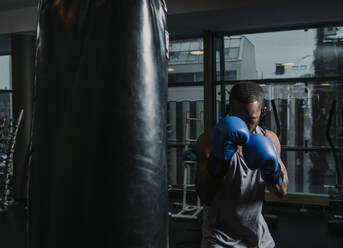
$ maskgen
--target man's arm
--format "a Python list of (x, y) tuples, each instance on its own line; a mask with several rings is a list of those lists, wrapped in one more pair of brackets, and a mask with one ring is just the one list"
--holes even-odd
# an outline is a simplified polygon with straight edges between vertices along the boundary
[(199, 137), (197, 144), (196, 151), (198, 159), (198, 167), (196, 181), (197, 190), (201, 200), (206, 204), (210, 204), (215, 196), (222, 187), (225, 175), (229, 168), (228, 163), (237, 149), (237, 145), (246, 145), (249, 139), (250, 134), (248, 128), (244, 122), (244, 121), (237, 117), (233, 116), (227, 116), (219, 121), (214, 128), (209, 130)]
[(212, 201), (217, 192), (219, 191), (223, 184), (224, 179), (224, 175), (216, 177), (214, 177), (208, 173), (207, 167), (207, 163), (210, 162), (209, 159), (211, 151), (211, 146), (213, 139), (213, 129), (210, 130), (202, 134), (198, 139), (195, 150), (196, 151), (198, 162), (197, 160), (196, 180), (195, 178), (197, 192), (200, 198), (204, 204), (209, 205)]
[(287, 194), (287, 189), (289, 181), (288, 180), (288, 175), (287, 170), (284, 164), (281, 159), (281, 146), (278, 138), (276, 134), (270, 130), (266, 130), (265, 136), (271, 140), (271, 141), (274, 145), (278, 154), (278, 161), (281, 169), (283, 173), (283, 180), (282, 184), (274, 184), (266, 183), (268, 190), (273, 193), (280, 198), (281, 198)]

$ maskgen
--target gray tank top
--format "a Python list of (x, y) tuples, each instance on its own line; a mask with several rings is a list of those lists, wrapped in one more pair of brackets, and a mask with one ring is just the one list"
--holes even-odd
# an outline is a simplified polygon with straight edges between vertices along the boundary
[[(238, 248), (249, 247), (270, 248), (276, 246), (270, 233), (267, 225), (262, 215), (262, 210), (265, 188), (265, 184), (261, 176), (260, 170), (251, 170), (247, 167), (243, 158), (237, 151), (230, 161), (230, 167), (225, 178), (224, 186), (222, 191), (218, 192), (211, 205), (212, 206), (205, 206), (203, 214), (202, 243), (202, 248), (210, 248), (233, 247)], [(260, 127), (256, 127), (256, 133), (264, 134), (264, 132)]]

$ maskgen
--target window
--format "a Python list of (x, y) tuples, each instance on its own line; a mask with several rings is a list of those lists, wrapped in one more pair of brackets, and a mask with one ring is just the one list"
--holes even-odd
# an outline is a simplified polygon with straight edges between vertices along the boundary
[(230, 70), (232, 71), (225, 71), (225, 75), (224, 76), (225, 80), (236, 80), (237, 78), (237, 72), (234, 70)]
[[(203, 39), (192, 39), (190, 40), (178, 40), (170, 42), (171, 51), (168, 69), (168, 82), (178, 84), (168, 87), (168, 114), (167, 118), (168, 166), (168, 184), (175, 186), (183, 184), (184, 166), (184, 154), (195, 142), (197, 138), (203, 131), (203, 117), (204, 103), (203, 98), (204, 94), (203, 90), (203, 86), (185, 86), (184, 83), (203, 82), (204, 78), (203, 71)], [(195, 178), (195, 166), (189, 166), (188, 171), (187, 183), (194, 184)]]
[(238, 58), (239, 54), (239, 48), (237, 47), (233, 47), (235, 48), (226, 48), (225, 51), (225, 60), (235, 59)]
[[(318, 83), (303, 83), (299, 82), (282, 85), (269, 85), (264, 86), (267, 96), (272, 97), (266, 100), (271, 107), (271, 100), (274, 100), (280, 121), (281, 129), (279, 138), (282, 145), (284, 147), (283, 158), (287, 165), (291, 181), (289, 188), (289, 192), (323, 193), (327, 193), (328, 185), (336, 185), (336, 163), (334, 159), (333, 152), (328, 149), (330, 148), (326, 134), (328, 128), (331, 138), (337, 148), (342, 147), (341, 135), (342, 121), (337, 110), (333, 113), (331, 126), (328, 127), (329, 113), (335, 100), (339, 107), (342, 103), (341, 97), (343, 93), (343, 82), (336, 81), (322, 84)], [(266, 123), (272, 130), (276, 130), (275, 118), (266, 119)], [(311, 150), (296, 151), (294, 150), (311, 147)], [(337, 155), (342, 159), (342, 154)]]
[(11, 88), (11, 56), (9, 55), (4, 55), (0, 56), (0, 89), (5, 90), (10, 90)]
[(192, 72), (190, 73), (177, 73), (169, 74), (168, 77), (168, 81), (171, 82), (175, 83), (190, 82), (197, 81), (196, 76), (198, 74)]
[[(173, 64), (174, 65), (181, 64), (186, 65), (179, 68), (184, 71), (191, 68), (196, 71), (200, 71), (202, 70), (203, 58), (203, 47), (202, 40), (200, 39), (195, 39), (197, 40), (187, 41), (189, 40), (183, 41), (184, 40), (178, 41), (171, 41), (170, 46), (171, 46), (170, 51), (170, 59), (169, 64), (171, 68)], [(186, 66), (189, 64), (198, 64), (191, 66)], [(178, 71), (173, 71), (173, 73), (178, 73)]]
[[(343, 81), (307, 82), (297, 82), (280, 84), (271, 82), (267, 84), (260, 82), (265, 94), (265, 105), (267, 110), (262, 116), (260, 125), (275, 132), (279, 137), (282, 148), (282, 159), (287, 166), (290, 182), (287, 192), (323, 194), (327, 194), (329, 189), (333, 187), (336, 183), (336, 169), (338, 165), (334, 157), (334, 153), (329, 144), (326, 132), (329, 131), (330, 137), (336, 149), (338, 160), (343, 162), (343, 97)], [(331, 124), (328, 127), (331, 109), (334, 105), (335, 108), (333, 112)], [(232, 85), (226, 85), (226, 93), (230, 92)], [(220, 93), (220, 86), (217, 86), (217, 92)], [(272, 109), (274, 103), (276, 112)], [(230, 94), (226, 94), (228, 100)]]
[(257, 77), (256, 63), (255, 54), (255, 47), (253, 43), (248, 39), (246, 35), (242, 35), (240, 36), (234, 36), (230, 37), (226, 36), (224, 38), (224, 54), (225, 66), (224, 64), (225, 69), (224, 76), (228, 72), (235, 71), (235, 75), (234, 79), (225, 76), (223, 80), (236, 80), (253, 79)]
[(242, 38), (238, 36), (239, 37), (225, 37), (224, 40), (224, 46), (225, 48), (229, 48), (240, 47), (240, 43)]
[[(275, 74), (278, 75), (283, 75), (285, 72), (285, 68), (283, 64), (277, 63), (276, 65), (276, 69)], [(298, 68), (298, 66), (293, 66), (294, 69)]]
[[(9, 154), (8, 152), (9, 148), (8, 141), (9, 137), (12, 127), (12, 93), (11, 60), (11, 43), (10, 36), (6, 35), (2, 35), (0, 38), (0, 109), (1, 137), (2, 141), (0, 143), (0, 156), (3, 158), (0, 162), (0, 197), (2, 201), (1, 207), (4, 207), (3, 204), (6, 199), (11, 201), (13, 197), (12, 187), (13, 181), (12, 179), (13, 175), (13, 164), (11, 161), (8, 165), (5, 162), (4, 158), (8, 158)], [(7, 184), (9, 188), (9, 192), (4, 191)], [(8, 177), (6, 175), (9, 170)], [(11, 157), (10, 161), (13, 159)]]
[[(282, 147), (282, 158), (287, 166), (290, 182), (288, 192), (304, 193), (325, 194), (337, 183), (336, 169), (339, 165), (337, 161), (343, 161), (343, 55), (340, 51), (343, 46), (343, 27), (325, 28), (311, 29), (241, 35), (239, 44), (240, 48), (240, 59), (228, 60), (233, 37), (225, 37), (225, 80), (256, 80), (263, 87), (265, 94), (265, 105), (268, 109), (262, 116), (261, 125), (277, 133)], [(232, 82), (226, 82), (225, 87), (226, 105), (229, 100), (229, 93), (232, 86)], [(221, 93), (220, 82), (217, 82), (217, 94)], [(330, 139), (334, 146), (333, 150), (329, 143)], [(329, 80), (332, 75), (335, 79)], [(231, 72), (231, 76), (227, 75)]]
[(170, 83), (191, 82), (198, 82), (203, 81), (203, 46), (202, 39), (194, 39), (192, 40), (179, 40), (170, 42), (171, 49), (170, 56), (168, 71), (168, 80)]
[[(238, 72), (237, 79), (261, 79), (284, 78), (324, 77), (337, 76), (343, 76), (343, 60), (342, 56), (343, 40), (343, 27), (338, 26), (336, 27), (318, 28), (277, 32), (250, 34), (241, 35), (239, 40), (238, 36), (224, 37), (225, 49), (230, 49), (225, 52), (225, 56), (229, 59), (234, 59), (240, 57), (242, 61), (241, 69), (244, 73)], [(242, 50), (238, 56), (238, 46)]]
[(12, 116), (12, 79), (11, 75), (12, 71), (11, 66), (12, 61), (11, 60), (11, 40), (9, 35), (2, 35), (0, 38), (0, 118), (4, 117), (11, 118)]

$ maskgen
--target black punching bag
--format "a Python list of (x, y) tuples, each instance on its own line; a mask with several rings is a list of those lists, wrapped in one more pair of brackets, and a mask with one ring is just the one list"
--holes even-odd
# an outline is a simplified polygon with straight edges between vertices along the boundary
[(168, 213), (166, 167), (166, 111), (167, 89), (168, 35), (166, 28), (166, 8), (164, 0), (41, 0), (39, 4), (39, 15), (37, 33), (36, 68), (33, 125), (31, 136), (30, 174), (28, 199), (28, 242), (29, 248), (143, 247), (162, 248), (167, 247), (167, 227)]

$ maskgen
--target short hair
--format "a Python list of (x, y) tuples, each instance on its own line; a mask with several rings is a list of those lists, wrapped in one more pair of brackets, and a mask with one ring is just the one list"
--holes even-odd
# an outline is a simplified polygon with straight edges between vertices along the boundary
[(230, 92), (230, 102), (233, 100), (237, 100), (238, 102), (247, 104), (250, 103), (257, 101), (261, 103), (262, 104), (263, 103), (264, 95), (262, 87), (260, 86), (256, 83), (249, 81), (245, 81), (243, 82), (239, 82), (235, 84), (232, 88)]

